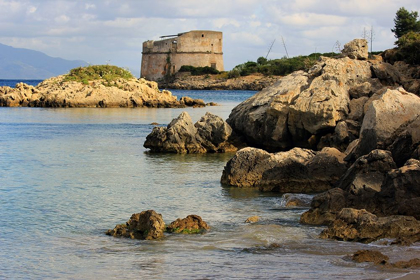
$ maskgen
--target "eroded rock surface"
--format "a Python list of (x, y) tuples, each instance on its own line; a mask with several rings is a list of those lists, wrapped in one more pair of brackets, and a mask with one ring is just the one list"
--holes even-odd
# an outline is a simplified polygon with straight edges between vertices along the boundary
[(228, 124), (219, 117), (208, 112), (197, 122), (194, 125), (191, 118), (187, 112), (183, 112), (166, 127), (154, 127), (152, 131), (146, 138), (144, 147), (149, 149), (153, 152), (184, 153), (210, 153), (236, 151), (237, 149), (233, 143), (236, 141), (232, 135), (232, 130)]
[(15, 88), (5, 87), (0, 87), (0, 106), (11, 107), (99, 107), (182, 107), (190, 105), (183, 102), (178, 101), (176, 96), (173, 96), (171, 92), (166, 90), (160, 91), (156, 83), (142, 79), (120, 79), (109, 84), (105, 85), (103, 80), (98, 80), (85, 83), (71, 81), (65, 82), (64, 80), (65, 76), (59, 76), (45, 80), (35, 87), (21, 83), (17, 84)]
[[(360, 139), (352, 157), (357, 158), (366, 154), (375, 149), (385, 149), (389, 146), (400, 136), (403, 129), (407, 127), (406, 133), (411, 135), (413, 144), (418, 146), (420, 139), (417, 129), (420, 123), (419, 118), (420, 98), (413, 94), (406, 92), (402, 87), (395, 90), (384, 90), (371, 97), (371, 102), (367, 102), (367, 107), (360, 132)], [(408, 128), (414, 123), (415, 129)]]
[(201, 216), (195, 215), (188, 215), (186, 218), (182, 219), (178, 219), (170, 224), (167, 228), (167, 231), (171, 233), (178, 233), (189, 234), (202, 233), (205, 231), (209, 230), (210, 228), (206, 222), (202, 220)]
[(344, 45), (344, 47), (341, 53), (353, 59), (366, 60), (368, 59), (368, 44), (367, 40), (363, 39), (355, 39)]
[(359, 210), (348, 208), (343, 208), (337, 216), (337, 217), (331, 225), (320, 234), (321, 238), (328, 238), (347, 241), (370, 242), (385, 238), (392, 238), (407, 239), (413, 242), (420, 241), (420, 222), (413, 217), (407, 216), (397, 216), (379, 217), (365, 210)]
[(263, 148), (269, 151), (276, 151), (289, 149), (295, 146), (306, 148), (316, 148), (319, 140), (323, 136), (333, 132), (338, 123), (346, 120), (349, 114), (350, 95), (349, 91), (354, 88), (359, 87), (368, 81), (372, 80), (372, 74), (369, 63), (365, 61), (354, 60), (347, 57), (338, 59), (323, 58), (307, 72), (301, 71), (295, 72), (282, 78), (272, 86), (263, 90), (234, 108), (227, 121), (234, 130), (245, 137), (249, 145)]
[(339, 187), (327, 191), (327, 192), (316, 195), (311, 204), (311, 209), (301, 216), (301, 222), (308, 224), (328, 224), (332, 222), (340, 211), (344, 208), (349, 208), (364, 209), (379, 216), (400, 215), (412, 216), (420, 220), (420, 167), (417, 160), (409, 160), (404, 166), (397, 168), (390, 152), (381, 150), (375, 150), (368, 154), (358, 159), (349, 169), (339, 182)]
[(244, 148), (237, 152), (235, 156), (227, 163), (224, 169), (221, 180), (223, 184), (240, 187), (256, 187), (263, 191), (275, 191), (283, 193), (289, 192), (298, 193), (310, 193), (323, 191), (332, 188), (334, 184), (346, 170), (346, 164), (343, 160), (344, 154), (333, 148), (326, 148), (319, 152), (315, 152), (310, 150), (299, 148), (295, 148), (286, 152), (270, 153), (260, 149), (254, 148)]
[(162, 215), (157, 213), (153, 210), (148, 210), (140, 213), (134, 214), (131, 217), (125, 224), (117, 225), (114, 229), (106, 231), (106, 234), (116, 237), (125, 237), (135, 239), (140, 239), (149, 240), (162, 238), (165, 230), (165, 224), (162, 218)]

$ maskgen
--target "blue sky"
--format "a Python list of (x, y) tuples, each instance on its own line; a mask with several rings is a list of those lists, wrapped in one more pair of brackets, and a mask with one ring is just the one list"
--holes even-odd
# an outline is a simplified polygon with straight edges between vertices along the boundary
[(191, 30), (215, 30), (223, 32), (225, 70), (231, 70), (235, 65), (251, 60), (255, 61), (259, 56), (266, 56), (271, 43), (276, 40), (268, 59), (280, 58), (286, 55), (282, 40), (284, 39), (289, 56), (305, 55), (315, 52), (329, 52), (334, 50), (337, 41), (342, 45), (355, 38), (361, 38), (364, 30), (374, 29), (373, 50), (382, 50), (392, 48), (395, 40), (394, 35), (390, 30), (394, 25), (393, 20), (398, 9), (403, 6), (410, 11), (420, 11), (420, 1), (416, 0), (389, 1), (385, 0), (294, 0), (290, 1), (276, 0), (148, 0), (90, 0), (84, 1), (72, 0), (0, 0), (0, 43), (16, 47), (27, 48), (41, 51), (51, 56), (74, 60), (81, 59), (93, 64), (111, 64), (129, 68), (138, 76), (141, 60), (142, 43), (147, 40), (158, 40), (160, 35), (175, 34)]

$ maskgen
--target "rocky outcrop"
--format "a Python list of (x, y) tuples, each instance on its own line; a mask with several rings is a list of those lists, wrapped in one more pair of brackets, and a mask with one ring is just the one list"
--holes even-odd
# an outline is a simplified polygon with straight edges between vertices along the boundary
[(348, 208), (344, 208), (339, 213), (336, 220), (326, 229), (320, 234), (321, 238), (328, 238), (347, 241), (370, 242), (385, 238), (390, 238), (407, 239), (411, 242), (415, 242), (420, 241), (420, 222), (413, 217), (405, 216), (398, 216), (378, 217), (365, 210), (359, 210)]
[(117, 225), (114, 229), (106, 231), (106, 234), (116, 237), (125, 237), (135, 239), (151, 240), (156, 239), (162, 238), (165, 230), (165, 224), (162, 218), (162, 215), (157, 213), (153, 210), (148, 210), (140, 213), (134, 214), (131, 217), (125, 224)]
[(194, 125), (191, 118), (187, 112), (183, 112), (166, 127), (154, 127), (152, 131), (146, 138), (144, 146), (154, 152), (185, 153), (210, 153), (236, 151), (235, 140), (232, 135), (232, 131), (229, 125), (219, 117), (208, 112), (197, 122)]
[(191, 234), (202, 233), (210, 229), (210, 228), (207, 223), (203, 221), (201, 217), (197, 215), (190, 215), (183, 219), (178, 219), (170, 224), (167, 228), (168, 233), (176, 233)]
[(321, 138), (331, 133), (333, 134), (337, 124), (348, 119), (351, 97), (349, 91), (359, 92), (365, 90), (368, 96), (372, 90), (372, 86), (368, 89), (365, 83), (372, 81), (372, 72), (368, 61), (354, 60), (346, 57), (341, 59), (323, 58), (307, 72), (301, 71), (295, 72), (282, 78), (274, 85), (263, 90), (234, 108), (227, 121), (235, 131), (244, 136), (249, 145), (263, 148), (269, 151), (276, 151), (288, 149), (293, 147), (316, 148)]
[(193, 76), (188, 72), (178, 72), (173, 81), (167, 82), (163, 81), (159, 83), (159, 88), (161, 88), (192, 90), (246, 90), (259, 91), (274, 84), (281, 77), (277, 76), (265, 76), (261, 74), (254, 74), (247, 76), (243, 76), (236, 78), (227, 79), (221, 75), (207, 75)]
[(44, 81), (35, 87), (21, 83), (17, 84), (15, 88), (5, 87), (0, 87), (0, 106), (10, 107), (103, 107), (184, 107), (189, 105), (182, 101), (178, 101), (176, 96), (167, 90), (159, 91), (157, 83), (139, 79), (120, 79), (109, 84), (102, 80), (98, 80), (85, 83), (70, 81), (64, 81), (65, 76), (58, 76)]
[(319, 152), (315, 152), (310, 150), (299, 148), (295, 148), (287, 152), (280, 152), (272, 154), (260, 149), (254, 148), (244, 148), (236, 153), (236, 154), (226, 165), (223, 172), (221, 180), (223, 184), (240, 187), (256, 187), (263, 191), (275, 191), (283, 193), (289, 192), (298, 193), (310, 193), (323, 191), (332, 188), (334, 184), (346, 170), (346, 164), (343, 160), (344, 154), (333, 148), (326, 148)]
[(344, 45), (344, 47), (342, 51), (342, 54), (349, 57), (349, 58), (363, 60), (367, 60), (368, 58), (368, 42), (364, 39), (355, 39)]
[[(419, 121), (420, 98), (413, 94), (406, 92), (402, 87), (395, 90), (388, 89), (378, 93), (371, 97), (371, 102), (367, 101), (367, 107), (360, 132), (360, 139), (358, 144), (352, 155), (355, 159), (366, 154), (375, 149), (385, 149), (389, 146), (402, 134), (401, 132), (407, 127), (407, 133), (411, 133), (412, 145), (417, 145), (420, 140), (417, 130), (420, 120)], [(408, 128), (412, 124), (412, 128)]]
[(337, 187), (315, 196), (311, 204), (311, 209), (301, 216), (301, 222), (308, 224), (328, 224), (332, 222), (340, 211), (344, 208), (348, 208), (365, 209), (379, 216), (400, 215), (412, 216), (420, 220), (420, 189), (419, 185), (420, 179), (420, 168), (418, 160), (409, 160), (403, 167), (397, 168), (395, 163), (392, 158), (391, 151), (375, 150), (367, 155), (360, 158), (354, 163), (340, 180)]

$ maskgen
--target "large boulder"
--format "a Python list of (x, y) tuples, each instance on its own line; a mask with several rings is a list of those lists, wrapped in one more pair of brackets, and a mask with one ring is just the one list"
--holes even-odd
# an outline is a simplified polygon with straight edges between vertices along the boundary
[(363, 209), (359, 210), (344, 207), (338, 215), (336, 220), (326, 229), (320, 235), (321, 238), (328, 238), (347, 241), (370, 242), (385, 238), (391, 238), (406, 239), (412, 242), (420, 241), (420, 222), (413, 217), (405, 216), (399, 216), (379, 217)]
[(342, 54), (347, 56), (353, 59), (357, 59), (364, 60), (368, 59), (368, 44), (367, 40), (363, 39), (355, 39), (344, 45), (344, 47), (342, 51)]
[[(360, 141), (351, 156), (357, 158), (370, 152), (375, 149), (386, 149), (398, 136), (397, 131), (404, 127), (406, 127), (418, 119), (420, 110), (420, 98), (413, 94), (407, 92), (402, 87), (392, 90), (390, 89), (383, 91), (371, 97), (372, 101), (367, 103), (368, 106), (364, 117), (360, 133)], [(418, 140), (418, 133), (415, 133), (416, 141)]]
[[(349, 108), (350, 98), (349, 91), (371, 80), (372, 75), (369, 61), (354, 60), (347, 57), (341, 59), (321, 58), (308, 72), (298, 71), (282, 78), (274, 85), (265, 89), (243, 102), (233, 109), (227, 121), (237, 133), (244, 136), (248, 144), (255, 147), (263, 148), (269, 151), (275, 151), (286, 150), (297, 146), (304, 148), (316, 148), (319, 140), (323, 136), (333, 132), (338, 123), (346, 120), (349, 114)], [(371, 88), (363, 90), (370, 92)]]
[(311, 204), (311, 209), (301, 216), (301, 223), (321, 225), (320, 224), (330, 224), (336, 217), (339, 212), (344, 208), (364, 209), (378, 216), (401, 215), (412, 216), (417, 219), (420, 219), (420, 164), (418, 160), (410, 159), (403, 167), (397, 168), (389, 151), (375, 150), (369, 154), (360, 158), (354, 163), (340, 180), (338, 185), (339, 187), (315, 196)]
[(194, 125), (191, 118), (187, 112), (183, 112), (166, 127), (154, 127), (152, 131), (146, 138), (144, 146), (154, 152), (185, 153), (199, 153), (236, 151), (237, 149), (233, 143), (232, 131), (229, 125), (219, 117), (208, 112)]
[(344, 174), (337, 183), (337, 188), (329, 190), (326, 192), (315, 196), (312, 202), (310, 210), (304, 213), (301, 217), (301, 222), (307, 224), (327, 224), (333, 221), (338, 213), (344, 208), (348, 207), (362, 209), (367, 209), (372, 212), (375, 212), (377, 206), (373, 199), (377, 193), (381, 191), (382, 184), (388, 172), (397, 167), (396, 166), (389, 151), (375, 150), (368, 154), (358, 159)]
[(387, 175), (382, 185), (381, 190), (375, 196), (377, 207), (377, 211), (378, 215), (403, 215), (412, 216), (419, 220), (420, 220), (420, 166), (418, 161), (412, 161), (400, 168), (391, 170)]
[(401, 75), (397, 68), (390, 64), (385, 62), (381, 62), (379, 63), (374, 63), (371, 68), (375, 76), (376, 77), (380, 80), (382, 84), (389, 86), (393, 86), (397, 85), (401, 83)]
[(157, 213), (153, 210), (148, 210), (140, 213), (134, 214), (131, 217), (125, 224), (117, 225), (114, 229), (106, 231), (106, 234), (116, 237), (125, 237), (135, 239), (151, 240), (156, 239), (162, 238), (164, 233), (166, 229), (165, 224), (162, 218), (162, 215)]
[(283, 193), (289, 192), (296, 193), (311, 193), (324, 191), (330, 189), (346, 170), (346, 163), (343, 161), (344, 155), (334, 148), (325, 148), (320, 152), (299, 148), (295, 148), (286, 152), (270, 153), (260, 149), (254, 148), (246, 148), (237, 152), (235, 156), (227, 163), (224, 169), (221, 180), (223, 184), (239, 187), (256, 187), (263, 191), (275, 191)]

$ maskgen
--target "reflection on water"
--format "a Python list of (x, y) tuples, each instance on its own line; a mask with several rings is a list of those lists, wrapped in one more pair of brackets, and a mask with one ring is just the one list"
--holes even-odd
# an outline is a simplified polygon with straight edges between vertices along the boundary
[[(321, 240), (316, 237), (323, 228), (299, 225), (298, 221), (305, 208), (285, 208), (280, 195), (276, 193), (260, 193), (256, 190), (240, 189), (221, 186), (220, 178), (224, 165), (234, 154), (181, 155), (148, 153), (143, 147), (144, 139), (154, 126), (149, 125), (153, 120), (165, 125), (180, 113), (177, 109), (58, 109), (2, 108), (0, 112), (0, 219), (0, 279), (29, 279), (119, 279), (124, 278), (145, 279), (283, 279), (382, 279), (403, 273), (384, 269), (379, 269), (369, 264), (355, 264), (344, 257), (360, 249), (378, 248), (392, 259), (418, 257), (420, 248), (389, 247), (378, 244), (371, 245)], [(104, 235), (106, 230), (128, 220), (131, 214), (152, 208), (162, 214), (166, 223), (191, 214), (197, 214), (210, 224), (212, 230), (202, 235), (166, 235), (161, 241), (143, 241), (114, 238)], [(207, 110), (223, 111), (226, 117), (230, 105), (200, 109), (191, 109), (192, 118), (197, 119)], [(247, 218), (254, 215), (261, 216), (261, 221), (255, 224), (244, 224)]]

